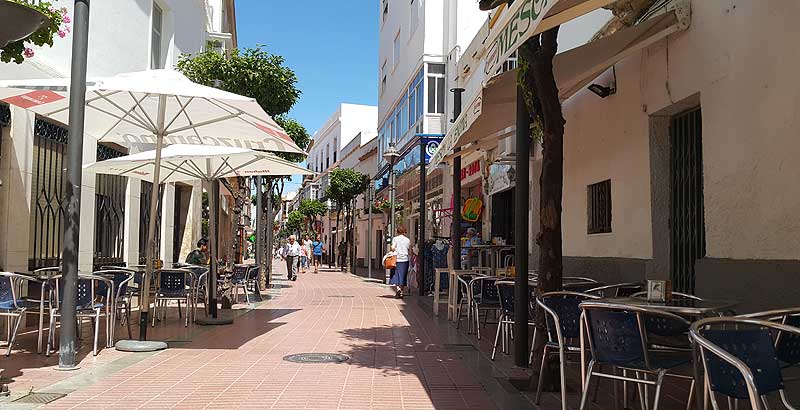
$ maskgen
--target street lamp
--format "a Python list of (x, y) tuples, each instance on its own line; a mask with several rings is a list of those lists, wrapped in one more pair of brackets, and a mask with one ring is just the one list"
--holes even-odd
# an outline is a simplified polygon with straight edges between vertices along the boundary
[(384, 152), (383, 157), (390, 165), (389, 174), (390, 196), (390, 238), (394, 237), (396, 233), (395, 218), (395, 183), (394, 166), (400, 155), (397, 150), (394, 142), (390, 142), (386, 151)]

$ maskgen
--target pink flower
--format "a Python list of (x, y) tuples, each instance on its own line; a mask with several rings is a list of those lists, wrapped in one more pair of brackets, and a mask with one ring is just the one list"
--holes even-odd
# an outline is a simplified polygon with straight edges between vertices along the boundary
[(68, 9), (66, 7), (62, 7), (60, 10), (63, 15), (66, 15), (68, 13)]
[(63, 18), (63, 22), (66, 23), (71, 23), (71, 18), (67, 15), (66, 14)]
[(24, 56), (27, 58), (32, 58), (34, 55), (34, 51), (30, 48), (25, 48), (24, 52)]
[(66, 32), (62, 31), (58, 31), (58, 35), (61, 39), (62, 38), (66, 37)]

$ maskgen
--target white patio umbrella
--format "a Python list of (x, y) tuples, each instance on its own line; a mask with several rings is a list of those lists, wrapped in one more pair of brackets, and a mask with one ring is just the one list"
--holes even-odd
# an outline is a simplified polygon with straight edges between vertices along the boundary
[[(148, 151), (84, 165), (84, 170), (88, 172), (123, 176), (152, 181), (153, 175), (159, 174), (159, 183), (199, 180), (209, 182), (221, 178), (239, 176), (271, 176), (310, 175), (314, 173), (307, 169), (268, 153), (243, 148), (177, 144), (164, 147), (161, 152), (160, 171), (156, 169), (156, 159), (159, 154), (155, 151)], [(218, 254), (215, 229), (209, 229), (211, 261), (216, 261)], [(217, 198), (213, 195), (209, 195), (209, 204), (211, 209), (209, 226), (216, 226), (216, 204)], [(213, 298), (216, 282), (216, 276), (213, 269), (208, 276), (208, 297)], [(212, 304), (217, 302), (210, 300)]]
[[(163, 144), (178, 144), (230, 146), (280, 152), (304, 153), (280, 126), (276, 124), (254, 99), (194, 83), (178, 72), (171, 70), (149, 70), (87, 80), (85, 123), (84, 133), (99, 140), (125, 144), (152, 143), (156, 146), (154, 161), (158, 165)], [(0, 100), (29, 110), (58, 122), (67, 124), (69, 117), (69, 78), (35, 80), (0, 81)], [(153, 271), (155, 227), (155, 217), (149, 220), (147, 270), (143, 285), (147, 287)], [(153, 173), (153, 190), (150, 215), (155, 215), (157, 211), (159, 173), (161, 168), (156, 166)], [(149, 305), (148, 292), (143, 292), (143, 321), (147, 319)], [(141, 326), (140, 340), (146, 337), (146, 326)]]

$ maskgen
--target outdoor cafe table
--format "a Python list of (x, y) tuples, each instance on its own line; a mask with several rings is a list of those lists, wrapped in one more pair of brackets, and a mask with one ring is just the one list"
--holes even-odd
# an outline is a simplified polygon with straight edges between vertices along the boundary
[[(685, 317), (689, 320), (713, 316), (721, 316), (730, 312), (732, 308), (738, 304), (738, 302), (727, 300), (719, 300), (707, 299), (699, 300), (684, 298), (675, 298), (666, 302), (649, 301), (645, 298), (626, 297), (608, 298), (595, 300), (592, 302), (605, 302), (612, 305), (625, 305), (660, 310)], [(582, 387), (585, 382), (586, 363), (585, 352), (585, 328), (586, 324), (584, 315), (581, 313), (580, 339), (581, 383)], [(693, 369), (695, 380), (700, 380), (698, 367), (699, 353), (693, 345)], [(697, 388), (695, 392), (698, 408), (702, 408), (702, 389)]]
[(482, 267), (486, 265), (483, 259), (484, 252), (488, 252), (490, 256), (488, 265), (491, 269), (493, 274), (495, 275), (500, 264), (500, 256), (503, 251), (512, 251), (516, 248), (512, 245), (503, 245), (481, 244), (479, 245), (473, 245), (464, 247), (468, 254), (471, 252), (477, 252), (478, 256), (478, 265)]

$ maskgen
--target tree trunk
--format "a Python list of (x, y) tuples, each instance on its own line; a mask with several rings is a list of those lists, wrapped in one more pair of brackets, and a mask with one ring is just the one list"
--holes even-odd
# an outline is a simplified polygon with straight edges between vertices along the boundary
[[(556, 27), (528, 40), (520, 49), (520, 54), (525, 73), (521, 77), (523, 87), (526, 89), (526, 101), (529, 110), (542, 127), (543, 160), (540, 181), (540, 227), (537, 242), (539, 246), (538, 287), (536, 293), (540, 294), (562, 289), (563, 266), (562, 261), (562, 235), (561, 226), (563, 175), (563, 139), (565, 122), (553, 72), (553, 59), (557, 50), (557, 37), (559, 28)], [(558, 368), (552, 362), (539, 377), (545, 377), (545, 384), (549, 389), (558, 388)], [(544, 312), (540, 309), (536, 310), (537, 335), (546, 335)], [(545, 337), (539, 337), (534, 348), (534, 357), (540, 359)], [(535, 388), (535, 382), (532, 377), (530, 386)]]
[(338, 251), (338, 244), (335, 242), (341, 240), (341, 231), (340, 227), (341, 211), (342, 208), (341, 205), (337, 204), (336, 227), (336, 240), (332, 241), (331, 252), (331, 259), (332, 267), (336, 267), (338, 260), (337, 261)]

